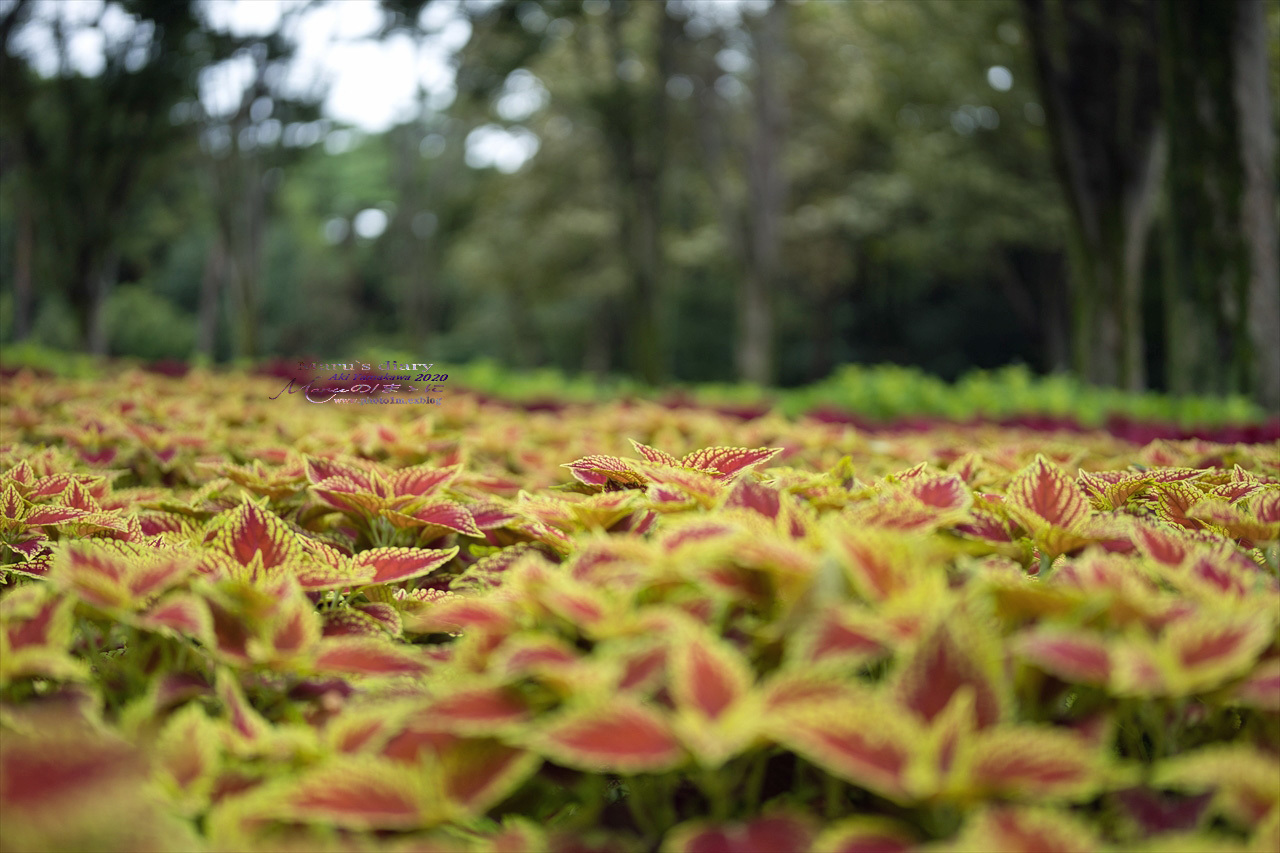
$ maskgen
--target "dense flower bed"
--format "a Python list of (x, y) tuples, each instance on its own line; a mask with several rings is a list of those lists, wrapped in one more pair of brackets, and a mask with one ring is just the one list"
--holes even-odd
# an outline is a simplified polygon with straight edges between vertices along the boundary
[(873, 436), (843, 424), (622, 403), (529, 413), (451, 393), (442, 406), (313, 406), (263, 378), (194, 372), (178, 380), (130, 371), (105, 382), (15, 375), (1, 381), (0, 505), (0, 850), (780, 850), (1277, 850), (1280, 846), (1280, 453), (1274, 445), (1159, 440), (1140, 447), (1104, 433), (1056, 434), (977, 425)]

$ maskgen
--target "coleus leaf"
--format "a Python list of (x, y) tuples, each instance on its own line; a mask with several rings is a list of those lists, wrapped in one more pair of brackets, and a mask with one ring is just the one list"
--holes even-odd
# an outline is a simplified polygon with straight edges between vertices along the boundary
[[(526, 851), (543, 850), (559, 852), (559, 848), (552, 845), (543, 829), (527, 819), (516, 817), (507, 817), (503, 819), (502, 826), (496, 834), (484, 838), (481, 849), (488, 853), (522, 853)], [(574, 841), (579, 842), (575, 836)]]
[(158, 594), (180, 583), (196, 569), (194, 556), (177, 549), (150, 548), (121, 541), (100, 539), (72, 543), (60, 549), (54, 563), (53, 580), (60, 586), (71, 591), (85, 601), (99, 607), (132, 610), (143, 606)]
[(1045, 626), (1028, 631), (1018, 636), (1014, 643), (1016, 654), (1048, 672), (1070, 683), (1105, 685), (1109, 683), (1111, 674), (1111, 661), (1107, 643), (1102, 637), (1087, 631)]
[(838, 707), (825, 705), (808, 713), (796, 713), (774, 718), (766, 717), (764, 724), (770, 737), (833, 775), (901, 804), (911, 803), (918, 797), (912, 767), (914, 760), (913, 744), (921, 741), (922, 733), (912, 718), (894, 713), (881, 703), (860, 703)]
[(516, 689), (504, 686), (481, 683), (469, 686), (452, 684), (448, 691), (430, 699), (420, 714), (422, 720), (433, 728), (458, 734), (488, 734), (495, 731), (517, 727), (530, 719), (530, 708)]
[(576, 665), (582, 658), (581, 653), (554, 635), (543, 632), (509, 636), (491, 666), (509, 680), (531, 675), (535, 676), (549, 671), (554, 672)]
[(353, 518), (374, 518), (386, 507), (386, 501), (352, 478), (343, 476), (335, 476), (323, 480), (310, 486), (311, 492), (317, 496), (323, 505), (343, 513)]
[(477, 527), (485, 531), (503, 528), (520, 517), (509, 505), (495, 501), (481, 501), (467, 506)]
[(295, 559), (301, 554), (297, 535), (274, 513), (254, 503), (246, 501), (222, 517), (222, 526), (214, 533), (212, 545), (230, 555), (241, 565), (248, 565), (257, 554), (264, 569), (270, 569)]
[(1079, 486), (1056, 465), (1041, 455), (1037, 455), (1036, 460), (1015, 475), (1008, 485), (1005, 503), (1007, 510), (1028, 530), (1039, 545), (1054, 556), (1078, 546), (1077, 540), (1090, 541), (1085, 533), (1091, 514), (1090, 506)]
[(995, 806), (983, 809), (969, 819), (955, 845), (957, 849), (1009, 853), (1094, 853), (1101, 848), (1100, 841), (1093, 829), (1078, 818), (1060, 810)]
[(397, 583), (429, 574), (456, 556), (459, 550), (457, 546), (447, 549), (431, 549), (396, 547), (388, 547), (376, 548), (360, 552), (351, 560), (358, 569), (368, 567), (374, 570), (372, 583)]
[(476, 524), (475, 520), (468, 509), (460, 503), (445, 499), (431, 499), (423, 503), (412, 505), (401, 513), (387, 515), (397, 524), (396, 517), (412, 519), (411, 525), (422, 528), (420, 538), (427, 540), (451, 532), (484, 539), (484, 533)]
[(257, 458), (246, 465), (240, 466), (226, 463), (217, 466), (217, 472), (256, 495), (265, 496), (272, 500), (279, 500), (290, 497), (300, 492), (307, 481), (306, 472), (302, 464), (295, 459), (292, 464), (285, 466), (266, 466)]
[(507, 745), (491, 738), (462, 738), (448, 745), (438, 756), (441, 767), (444, 787), (448, 799), (474, 814), (481, 814), (502, 801), (535, 773), (543, 763), (543, 758), (535, 753)]
[(451, 596), (431, 603), (417, 612), (403, 614), (406, 629), (421, 633), (433, 631), (444, 632), (504, 634), (514, 629), (516, 621), (509, 602), (487, 598), (477, 598), (469, 596)]
[(681, 738), (704, 766), (718, 766), (746, 745), (755, 733), (755, 706), (749, 702), (754, 676), (751, 666), (738, 650), (700, 625), (690, 625), (682, 635), (677, 636), (668, 654), (669, 689), (676, 708), (676, 726)]
[(825, 828), (813, 843), (813, 850), (823, 853), (910, 853), (917, 845), (912, 835), (906, 828), (888, 819), (873, 817), (857, 817), (840, 821)]
[(692, 468), (712, 474), (722, 481), (728, 481), (739, 475), (756, 467), (783, 451), (783, 448), (759, 448), (751, 449), (739, 447), (710, 447), (691, 452), (684, 456), (680, 463), (684, 467)]
[(622, 670), (617, 683), (617, 690), (642, 694), (657, 688), (661, 683), (665, 685), (668, 649), (665, 644), (644, 640), (640, 640), (620, 647), (615, 646), (610, 649), (622, 663)]
[(1221, 601), (1228, 599), (1243, 600), (1255, 591), (1258, 570), (1244, 558), (1245, 565), (1243, 569), (1229, 552), (1216, 554), (1201, 552), (1177, 570), (1169, 571), (1168, 575), (1175, 585), (1183, 590), (1196, 592), (1212, 600)]
[(1234, 538), (1258, 541), (1268, 541), (1280, 538), (1280, 520), (1270, 522), (1262, 521), (1244, 512), (1237, 506), (1216, 498), (1202, 499), (1187, 510), (1186, 517), (1203, 521), (1224, 529)]
[(315, 661), (315, 671), (322, 672), (375, 676), (388, 675), (415, 675), (426, 671), (426, 660), (408, 647), (400, 646), (384, 640), (360, 637), (335, 637), (322, 640), (319, 645)]
[(635, 450), (649, 462), (654, 464), (674, 467), (678, 467), (681, 463), (678, 459), (664, 451), (639, 443), (633, 439), (629, 439)]
[(377, 702), (373, 704), (348, 705), (327, 723), (324, 730), (325, 741), (336, 753), (381, 753), (389, 740), (404, 729), (407, 709), (398, 703)]
[(0, 529), (19, 529), (18, 523), (24, 520), (28, 511), (28, 505), (16, 488), (10, 484), (0, 491), (0, 522), (5, 522), (5, 527)]
[(25, 494), (33, 487), (38, 478), (28, 461), (24, 459), (15, 464), (2, 475), (2, 479), (11, 483), (20, 493)]
[(756, 818), (746, 823), (720, 824), (701, 820), (684, 823), (672, 829), (663, 839), (662, 850), (672, 853), (757, 853), (761, 851), (808, 851), (816, 834), (812, 819), (805, 815), (775, 814)]
[(880, 620), (863, 610), (852, 607), (826, 606), (817, 615), (801, 627), (788, 643), (788, 656), (797, 663), (809, 665), (839, 664), (848, 667), (858, 667), (891, 654)]
[(1160, 564), (1171, 566), (1181, 565), (1198, 547), (1196, 542), (1183, 536), (1178, 528), (1166, 525), (1138, 522), (1132, 528), (1133, 539), (1140, 552)]
[(461, 465), (453, 465), (440, 468), (424, 465), (399, 469), (388, 474), (386, 479), (395, 496), (400, 497), (410, 496), (415, 497), (434, 494), (454, 480), (461, 470)]
[(989, 636), (974, 627), (968, 619), (955, 615), (939, 623), (924, 636), (903, 662), (893, 685), (893, 692), (898, 701), (925, 722), (931, 721), (945, 709), (959, 689), (966, 686), (974, 691), (976, 723), (979, 729), (989, 727), (1008, 717), (1011, 698), (1000, 652)]
[(914, 585), (919, 575), (920, 561), (916, 546), (905, 538), (885, 531), (848, 526), (838, 530), (834, 538), (834, 552), (854, 588), (863, 599), (875, 603), (886, 601), (900, 595)]
[(292, 564), (287, 567), (302, 589), (309, 591), (322, 591), (361, 586), (375, 582), (377, 568), (370, 559), (357, 566), (354, 561), (344, 557), (336, 565), (318, 560), (314, 560)]
[(323, 625), (321, 634), (325, 637), (358, 636), (363, 637), (387, 638), (389, 633), (383, 623), (372, 616), (352, 607), (341, 607), (321, 614)]
[(782, 492), (770, 486), (747, 479), (742, 479), (737, 482), (726, 499), (724, 504), (726, 508), (743, 508), (769, 519), (778, 519), (782, 505)]
[(1155, 766), (1151, 785), (1194, 793), (1216, 791), (1211, 810), (1251, 828), (1257, 826), (1280, 805), (1280, 786), (1276, 779), (1275, 756), (1246, 743), (1212, 745), (1183, 755), (1164, 759)]
[(658, 512), (677, 512), (698, 505), (709, 510), (715, 504), (723, 490), (723, 483), (715, 477), (702, 471), (677, 468), (656, 467), (648, 470), (650, 482), (646, 493), (651, 507)]
[(630, 774), (642, 772), (662, 772), (677, 768), (684, 763), (685, 755), (668, 719), (656, 709), (619, 695), (601, 703), (570, 708), (539, 724), (528, 737), (527, 744), (552, 761), (581, 770)]
[(1260, 523), (1269, 525), (1280, 524), (1280, 489), (1273, 486), (1250, 498), (1248, 511), (1254, 519)]
[(169, 795), (177, 800), (183, 813), (193, 817), (207, 808), (220, 761), (219, 733), (215, 724), (206, 715), (199, 703), (189, 703), (174, 713), (166, 723), (156, 742), (157, 768), (156, 779)]
[(977, 734), (975, 741), (968, 746), (963, 775), (968, 793), (983, 797), (1028, 797), (1038, 800), (1056, 800), (1083, 801), (1093, 797), (1104, 778), (1101, 756), (1072, 732), (1046, 727), (1014, 726), (998, 726)]
[(1273, 657), (1261, 662), (1237, 685), (1231, 690), (1231, 696), (1239, 703), (1273, 713), (1280, 713), (1280, 658)]
[(648, 478), (623, 460), (613, 456), (591, 455), (561, 466), (569, 468), (574, 477), (584, 484), (612, 490), (620, 488), (640, 488), (648, 485)]
[(598, 588), (575, 582), (566, 577), (558, 576), (554, 582), (544, 587), (538, 596), (538, 601), (548, 612), (563, 619), (584, 635), (597, 636), (607, 632), (612, 624), (616, 623), (619, 613), (619, 603), (607, 596)]
[(857, 705), (876, 705), (882, 698), (863, 684), (843, 677), (829, 670), (817, 670), (807, 667), (778, 669), (764, 683), (760, 689), (765, 716), (775, 725), (784, 725), (782, 721), (790, 715), (803, 715)]
[(21, 557), (22, 562), (5, 566), (0, 566), (0, 572), (33, 578), (40, 580), (47, 577), (52, 567), (52, 554), (46, 550), (47, 538), (40, 534), (38, 536), (16, 543), (11, 543), (7, 546), (11, 548)]
[(1168, 627), (1161, 641), (1162, 648), (1167, 651), (1172, 667), (1168, 678), (1185, 692), (1195, 692), (1220, 686), (1228, 680), (1248, 672), (1263, 650), (1274, 641), (1275, 617), (1260, 614), (1251, 619), (1229, 618), (1204, 613), (1191, 618), (1179, 620)]
[(279, 818), (315, 822), (358, 830), (407, 830), (427, 828), (446, 821), (453, 811), (444, 796), (439, 769), (433, 765), (407, 767), (392, 761), (363, 756), (347, 756), (331, 760), (325, 765), (310, 771), (295, 781), (291, 780), (263, 806), (273, 807), (267, 813)]
[(13, 590), (0, 599), (0, 685), (23, 676), (35, 676), (59, 680), (79, 680), (88, 678), (89, 668), (84, 662), (72, 657), (66, 652), (71, 643), (74, 599), (53, 594), (52, 590), (42, 585), (29, 585)]
[(1155, 484), (1157, 515), (1168, 523), (1191, 530), (1201, 529), (1204, 525), (1200, 520), (1189, 517), (1187, 512), (1204, 498), (1204, 493), (1193, 485), (1180, 480)]
[(216, 693), (222, 705), (228, 721), (236, 734), (245, 741), (255, 741), (266, 737), (271, 729), (270, 725), (248, 701), (237, 679), (229, 670), (222, 668), (217, 673), (215, 687)]
[(972, 494), (960, 477), (948, 474), (916, 477), (906, 482), (902, 487), (903, 491), (924, 505), (937, 510), (952, 513), (963, 513), (973, 502)]
[(1199, 824), (1212, 797), (1211, 793), (1189, 796), (1170, 795), (1144, 787), (1136, 787), (1117, 792), (1111, 798), (1124, 818), (1134, 826), (1139, 836), (1154, 836), (1173, 832), (1194, 830)]
[(632, 588), (645, 581), (649, 576), (648, 567), (653, 558), (652, 547), (648, 541), (632, 537), (621, 538), (609, 537), (583, 543), (574, 555), (570, 564), (570, 574), (574, 579), (585, 583), (601, 585), (618, 585)]
[(27, 724), (0, 737), (0, 811), (4, 816), (4, 840), (6, 849), (85, 849), (89, 843), (111, 848), (123, 842), (122, 824), (146, 817), (139, 808), (148, 769), (144, 755), (123, 739), (93, 727), (71, 711), (46, 709), (34, 712)]
[(601, 530), (608, 530), (620, 521), (630, 516), (640, 503), (637, 490), (598, 493), (568, 504), (574, 529)]
[(1120, 508), (1133, 496), (1148, 486), (1151, 481), (1143, 472), (1129, 471), (1110, 471), (1090, 472), (1080, 469), (1077, 475), (1077, 482), (1086, 493), (1095, 509), (1108, 511)]
[[(668, 527), (661, 539), (662, 548), (669, 553), (687, 549), (700, 548), (710, 545), (715, 548), (728, 548), (732, 543), (734, 538), (743, 532), (743, 526), (730, 520), (699, 518)], [(683, 554), (684, 559), (692, 558), (693, 554)]]
[(94, 510), (79, 509), (67, 506), (55, 505), (35, 505), (30, 508), (23, 519), (24, 523), (30, 526), (54, 526), (81, 519), (94, 514)]
[(306, 476), (310, 483), (317, 484), (334, 477), (341, 477), (349, 480), (361, 490), (378, 497), (390, 496), (380, 493), (377, 474), (367, 466), (338, 460), (307, 456), (304, 463)]
[(163, 598), (139, 617), (138, 623), (140, 627), (167, 632), (180, 637), (188, 637), (209, 643), (214, 636), (212, 618), (208, 606), (203, 598), (186, 592), (177, 592)]

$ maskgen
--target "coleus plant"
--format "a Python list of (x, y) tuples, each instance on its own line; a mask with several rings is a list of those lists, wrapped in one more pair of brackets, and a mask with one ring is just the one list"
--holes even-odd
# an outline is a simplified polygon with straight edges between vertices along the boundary
[[(0, 448), (0, 849), (489, 850), (1274, 850), (1280, 843), (1280, 457), (1273, 446), (1158, 441), (1140, 448), (1098, 433), (1057, 439), (1007, 429), (960, 427), (880, 439), (840, 426), (637, 405), (579, 407), (527, 418), (461, 395), (438, 412), (378, 411), (375, 421), (334, 405), (292, 410), (244, 396), (245, 377), (202, 377), (192, 385), (136, 375), (121, 387), (151, 403), (140, 409), (106, 391), (92, 429), (70, 384), (5, 380), (5, 407), (19, 408), (17, 442)], [(182, 447), (167, 468), (155, 449)]]

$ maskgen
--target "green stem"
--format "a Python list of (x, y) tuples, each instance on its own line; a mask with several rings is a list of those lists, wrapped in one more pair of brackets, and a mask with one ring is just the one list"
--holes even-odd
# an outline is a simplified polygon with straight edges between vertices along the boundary
[(708, 797), (711, 807), (711, 816), (714, 820), (721, 821), (729, 819), (730, 805), (728, 794), (720, 774), (712, 770), (702, 769), (698, 775), (698, 785)]
[(765, 775), (770, 755), (768, 751), (762, 751), (753, 759), (747, 778), (744, 791), (744, 799), (749, 805), (753, 813), (759, 809)]
[(647, 799), (640, 792), (649, 788), (649, 779), (633, 776), (627, 778), (628, 796), (626, 797), (628, 808), (637, 826), (644, 835), (647, 841), (657, 840), (659, 834), (648, 808), (648, 803), (642, 801)]
[(824, 803), (824, 815), (827, 820), (833, 820), (839, 817), (842, 811), (844, 787), (841, 780), (829, 773), (823, 773)]

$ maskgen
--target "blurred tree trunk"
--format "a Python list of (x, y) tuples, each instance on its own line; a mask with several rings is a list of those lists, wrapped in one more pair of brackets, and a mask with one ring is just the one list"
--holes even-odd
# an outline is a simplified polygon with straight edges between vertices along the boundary
[(656, 68), (649, 91), (637, 93), (621, 74), (628, 57), (623, 43), (622, 28), (627, 10), (620, 4), (610, 4), (606, 27), (610, 55), (614, 72), (614, 86), (597, 104), (620, 182), (619, 236), (628, 260), (632, 280), (626, 307), (627, 329), (632, 372), (644, 381), (654, 385), (665, 379), (665, 346), (659, 294), (663, 270), (663, 248), (661, 239), (662, 185), (665, 168), (667, 121), (665, 82), (671, 71), (673, 46), (679, 35), (679, 23), (669, 15), (665, 2), (657, 5), (653, 60)]
[(216, 353), (219, 307), (220, 298), (226, 273), (226, 258), (224, 249), (219, 240), (214, 239), (207, 252), (202, 277), (197, 330), (197, 352), (211, 360), (215, 357)]
[(781, 228), (787, 189), (782, 154), (786, 117), (786, 105), (779, 76), (779, 65), (784, 49), (786, 6), (776, 1), (750, 30), (755, 48), (756, 75), (754, 91), (755, 111), (747, 174), (748, 200), (747, 220), (749, 233), (742, 286), (736, 359), (739, 379), (764, 385), (773, 382), (775, 365), (774, 338), (774, 298), (780, 274)]
[[(230, 149), (221, 154), (213, 151), (210, 160), (210, 190), (218, 233), (228, 274), (233, 348), (234, 357), (252, 359), (258, 356), (258, 304), (262, 259), (262, 230), (265, 224), (265, 199), (264, 170), (256, 147), (242, 148), (242, 142), (249, 127), (251, 108), (255, 100), (268, 94), (266, 75), (269, 57), (265, 44), (254, 44), (251, 53), (255, 62), (255, 79), (244, 91), (235, 114), (226, 121), (224, 129), (230, 136)], [(206, 132), (216, 127), (218, 122), (206, 121)]]
[[(423, 184), (434, 184), (437, 172), (434, 168), (424, 182), (421, 174), (419, 148), (422, 125), (416, 121), (394, 128), (394, 184), (399, 202), (392, 225), (395, 244), (398, 298), (401, 306), (400, 318), (409, 337), (414, 354), (428, 352), (430, 298), (433, 287), (434, 271), (431, 266), (431, 245), (434, 233), (418, 233), (424, 228), (415, 219), (426, 214), (429, 201), (437, 194)], [(425, 93), (420, 85), (417, 97), (421, 114), (425, 114)]]
[(737, 304), (737, 337), (735, 343), (735, 367), (738, 379), (765, 385), (773, 382), (776, 360), (774, 341), (774, 300), (780, 275), (781, 231), (787, 188), (782, 154), (787, 118), (786, 104), (778, 67), (785, 48), (785, 4), (774, 3), (760, 20), (748, 27), (754, 47), (755, 77), (752, 95), (754, 104), (750, 135), (746, 141), (745, 198), (737, 198), (731, 193), (728, 169), (730, 143), (722, 131), (728, 124), (712, 82), (720, 75), (711, 50), (702, 52), (698, 73), (702, 83), (698, 90), (697, 128), (707, 181), (719, 215), (726, 244), (735, 260), (739, 282)]
[(1255, 399), (1271, 411), (1280, 411), (1280, 228), (1277, 221), (1276, 156), (1277, 144), (1273, 112), (1277, 93), (1269, 90), (1267, 10), (1262, 0), (1242, 0), (1238, 7), (1235, 35), (1234, 59), (1236, 67), (1235, 94), (1241, 121), (1241, 156), (1244, 178), (1242, 219), (1250, 260), (1249, 296), (1247, 304), (1249, 337), (1255, 371), (1250, 377)]
[(1163, 163), (1163, 141), (1159, 123), (1159, 84), (1155, 61), (1156, 9), (1161, 0), (1021, 0), (1052, 141), (1055, 165), (1070, 208), (1071, 237), (1073, 358), (1077, 372), (1088, 381), (1140, 391), (1145, 385), (1141, 305), (1144, 255)]
[(1169, 202), (1165, 273), (1169, 388), (1176, 392), (1251, 392), (1272, 409), (1280, 405), (1280, 289), (1277, 277), (1273, 134), (1268, 93), (1264, 11), (1260, 0), (1189, 1), (1161, 6), (1161, 67), (1165, 88), (1165, 114), (1170, 136)]
[(104, 357), (109, 354), (109, 333), (106, 320), (106, 304), (117, 280), (119, 272), (119, 250), (113, 247), (108, 251), (104, 261), (93, 270), (90, 285), (92, 292), (91, 311), (88, 328), (88, 349), (91, 354)]
[(32, 283), (35, 236), (33, 218), (28, 204), (21, 202), (18, 206), (18, 224), (15, 249), (14, 295), (14, 315), (13, 338), (16, 342), (24, 340), (30, 335), (32, 316)]

